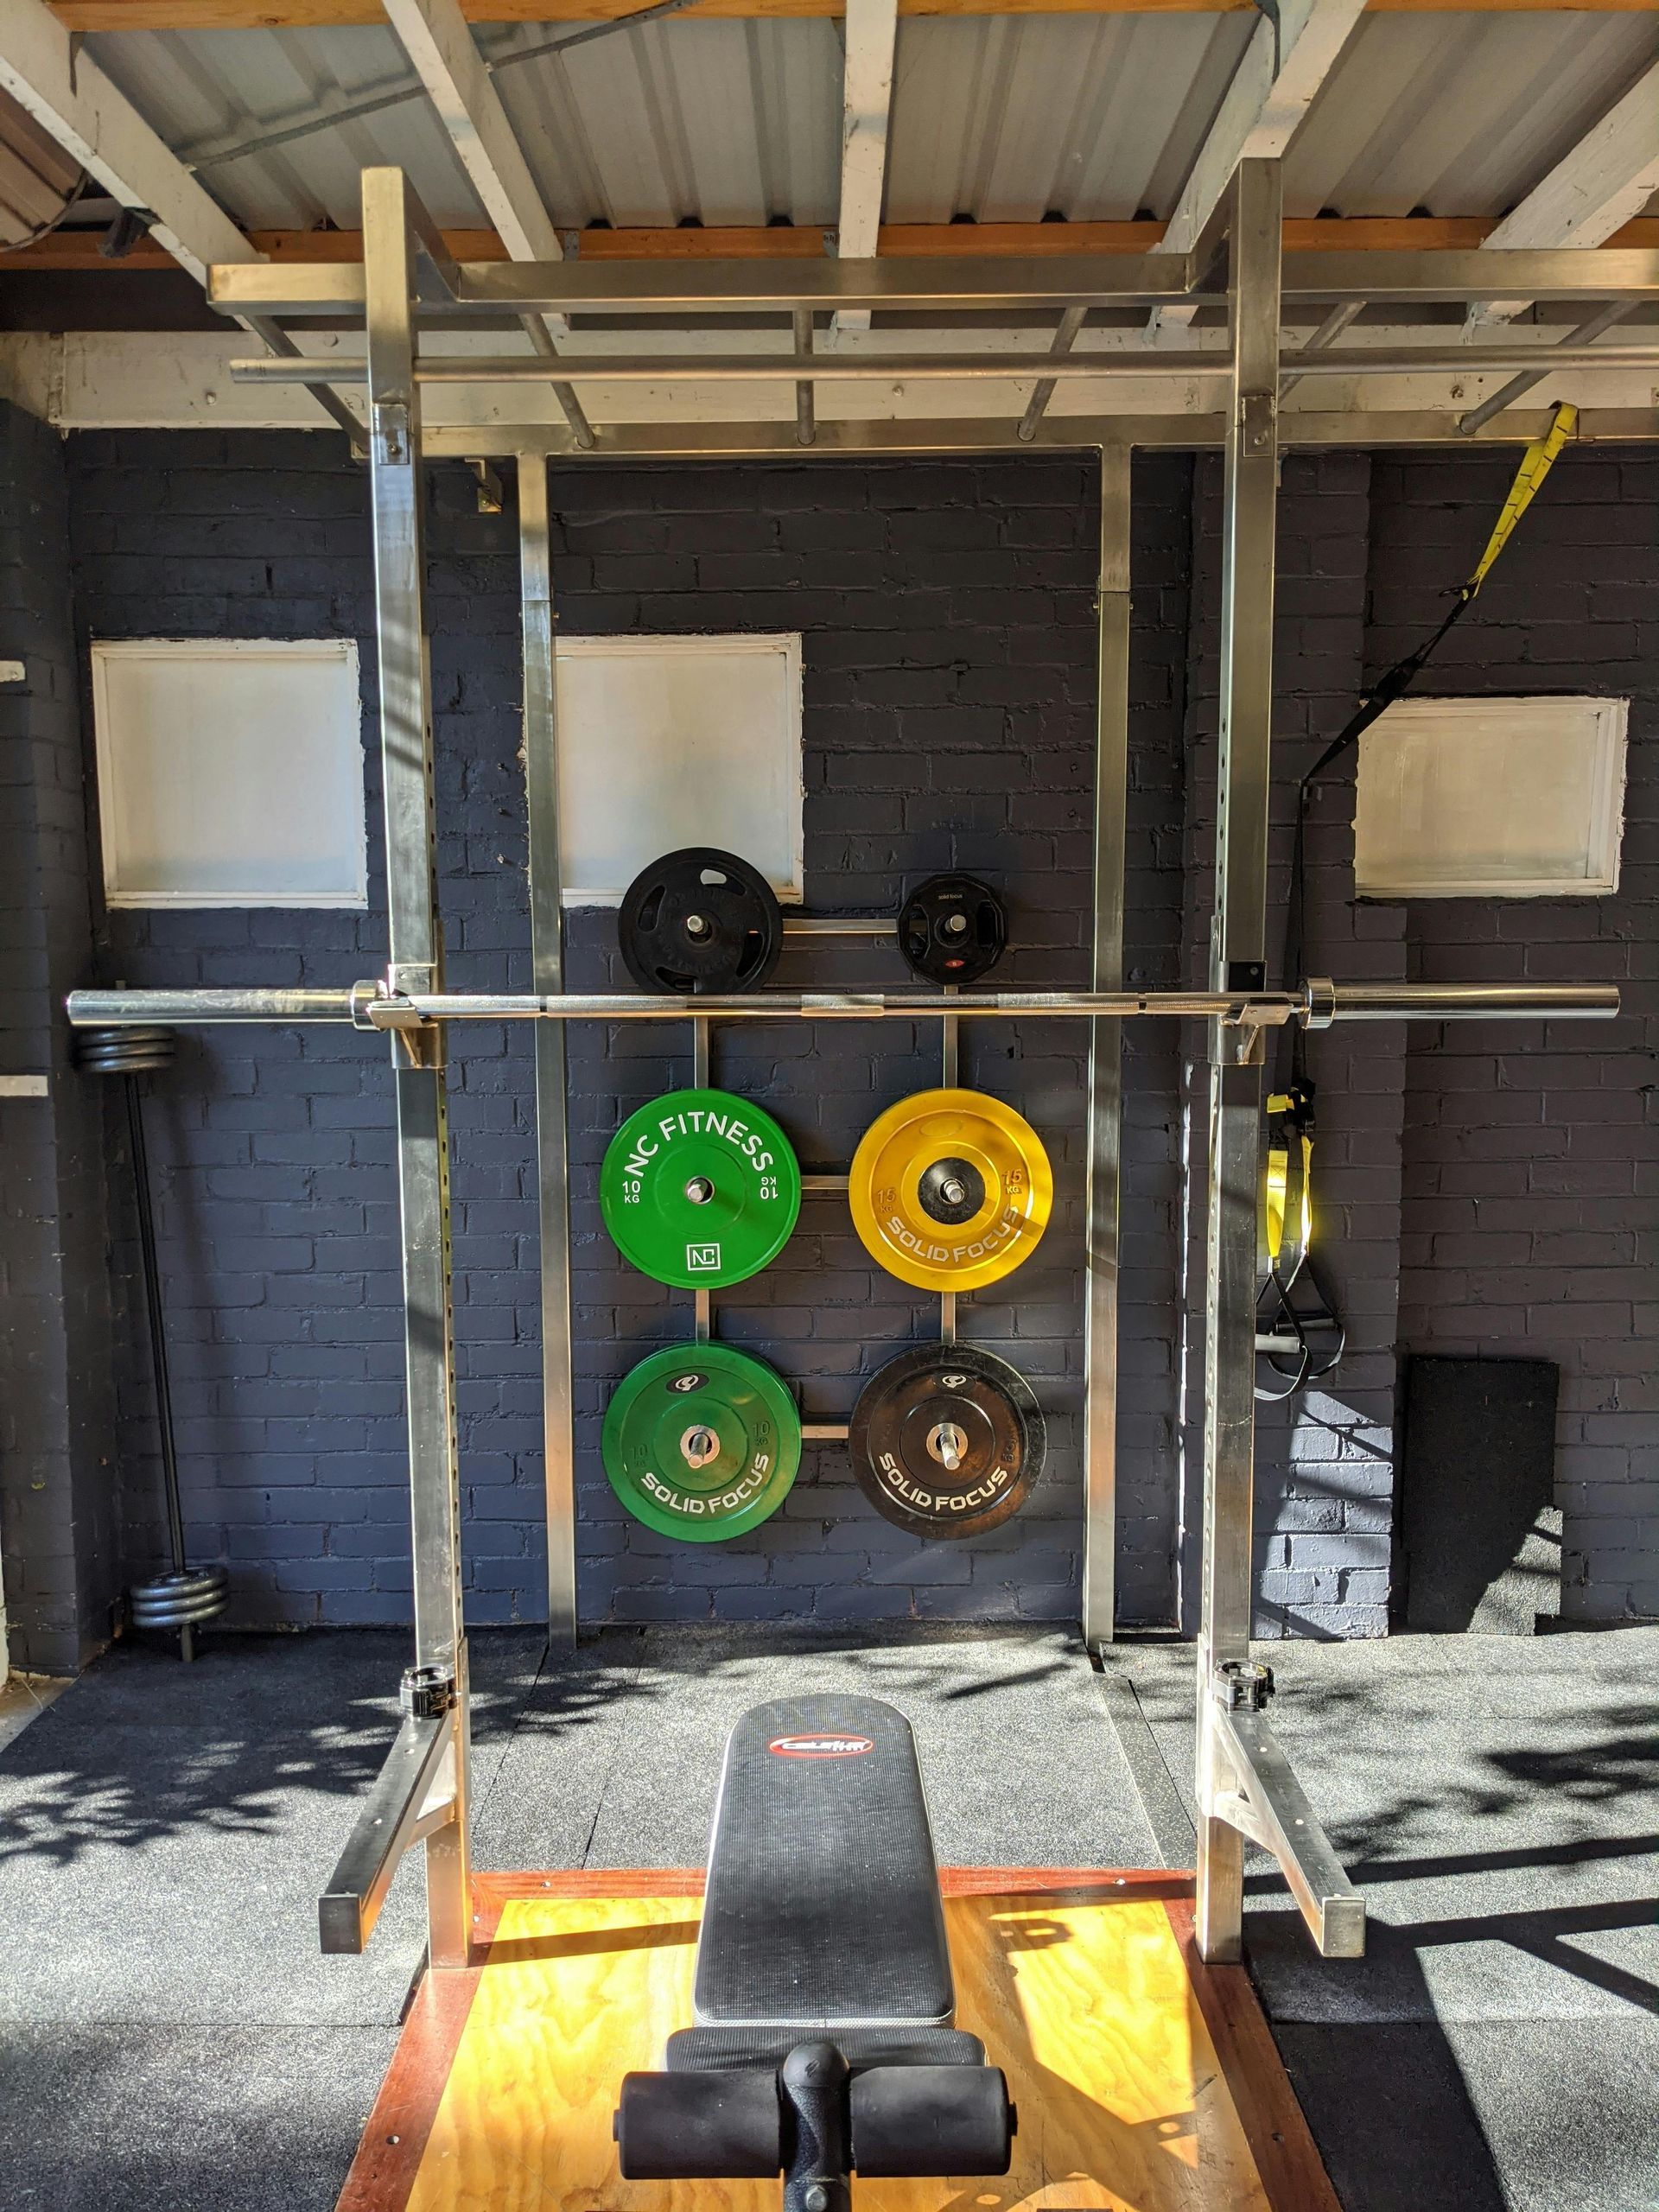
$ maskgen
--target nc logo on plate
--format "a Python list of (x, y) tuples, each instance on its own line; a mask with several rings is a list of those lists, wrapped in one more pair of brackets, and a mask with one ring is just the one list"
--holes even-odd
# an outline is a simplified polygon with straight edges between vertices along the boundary
[(823, 1734), (783, 1735), (769, 1742), (768, 1751), (776, 1756), (801, 1758), (834, 1758), (867, 1754), (874, 1749), (874, 1740), (864, 1734)]
[(718, 1271), (721, 1266), (720, 1244), (716, 1243), (687, 1244), (685, 1266), (688, 1272), (701, 1271)]

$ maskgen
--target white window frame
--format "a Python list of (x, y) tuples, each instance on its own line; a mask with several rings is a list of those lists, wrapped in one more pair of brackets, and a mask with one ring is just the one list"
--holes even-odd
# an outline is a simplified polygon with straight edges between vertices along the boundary
[[(367, 818), (363, 773), (362, 707), (359, 648), (355, 639), (94, 639), (90, 650), (105, 900), (111, 908), (297, 908), (364, 911), (368, 909)], [(340, 663), (350, 680), (341, 685), (337, 738), (356, 760), (355, 809), (349, 825), (352, 860), (338, 884), (302, 891), (195, 885), (187, 889), (155, 888), (121, 880), (124, 762), (114, 734), (108, 671), (118, 664), (144, 660), (179, 661), (188, 658), (201, 661)]]
[[(555, 661), (556, 730), (562, 728), (563, 718), (557, 711), (557, 669), (561, 663), (585, 658), (658, 656), (667, 653), (784, 656), (788, 738), (793, 746), (790, 874), (785, 882), (769, 878), (781, 905), (800, 904), (804, 895), (804, 732), (801, 632), (743, 632), (561, 636), (556, 640)], [(618, 908), (628, 887), (626, 884), (592, 886), (571, 883), (569, 855), (561, 850), (562, 904), (570, 909)]]
[[(1355, 873), (1357, 896), (1374, 900), (1607, 897), (1618, 887), (1623, 826), (1629, 700), (1622, 697), (1541, 694), (1519, 696), (1471, 696), (1445, 698), (1410, 698), (1395, 702), (1362, 735), (1356, 777)], [(1576, 873), (1521, 875), (1497, 865), (1483, 868), (1473, 859), (1457, 878), (1412, 867), (1408, 859), (1366, 866), (1361, 849), (1366, 802), (1367, 762), (1378, 763), (1414, 731), (1431, 730), (1454, 743), (1457, 724), (1554, 725), (1574, 714), (1595, 742), (1584, 868)]]

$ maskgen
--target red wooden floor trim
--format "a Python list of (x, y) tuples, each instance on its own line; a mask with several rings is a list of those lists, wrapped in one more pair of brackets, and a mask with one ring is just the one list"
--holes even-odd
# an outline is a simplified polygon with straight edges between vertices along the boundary
[[(474, 1896), (492, 1902), (498, 1911), (505, 1902), (549, 1897), (701, 1895), (704, 1886), (704, 1871), (699, 1867), (557, 1870), (542, 1873), (512, 1872), (474, 1874)], [(941, 1868), (941, 1889), (946, 1897), (1069, 1891), (1083, 1889), (1132, 1889), (1137, 1896), (1190, 1897), (1193, 1885), (1190, 1874), (1154, 1870), (991, 1866)]]
[(1191, 1896), (1168, 1901), (1166, 1909), (1185, 1959), (1186, 1968), (1273, 2212), (1342, 2212), (1246, 1969), (1241, 1965), (1208, 1965), (1199, 1955)]
[(426, 1974), (414, 1997), (389, 2069), (373, 2107), (337, 2203), (336, 2212), (401, 2212), (408, 2201), (475, 1990), (478, 1974), (473, 1972)]
[(1185, 1873), (1151, 1870), (1012, 1867), (947, 1867), (940, 1870), (941, 1888), (945, 1897), (987, 1895), (1049, 1894), (1089, 1891), (1172, 1899), (1191, 1897), (1193, 1878)]
[(509, 1901), (568, 1897), (701, 1895), (705, 1884), (702, 1867), (556, 1870), (543, 1872), (501, 1872), (474, 1874), (474, 1898), (493, 1902), (499, 1917), (499, 1907)]

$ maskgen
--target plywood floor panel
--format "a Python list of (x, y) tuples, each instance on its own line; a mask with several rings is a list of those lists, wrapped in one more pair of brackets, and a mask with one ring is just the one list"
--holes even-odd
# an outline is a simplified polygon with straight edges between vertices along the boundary
[[(998, 2179), (856, 2183), (860, 2212), (1335, 2212), (1268, 2037), (1224, 2017), (1237, 1992), (1194, 1961), (1180, 1878), (1141, 1874), (1029, 1877), (1007, 1870), (946, 1882), (946, 1921), (957, 1987), (958, 2024), (978, 2034), (1007, 2075), (1020, 2119), (1013, 2171)], [(430, 2077), (427, 2114), (414, 2115), (408, 2068), (400, 2090), (395, 2066), (340, 2203), (346, 2212), (777, 2212), (777, 2183), (627, 2183), (618, 2177), (610, 2125), (621, 2074), (660, 2064), (666, 2035), (689, 2020), (701, 1896), (685, 1878), (635, 1876), (636, 1894), (593, 1895), (506, 1893), (459, 2034), (449, 2033), (448, 2075), (433, 2072), (432, 2052), (445, 2037), (417, 2012), (407, 2031), (422, 2043), (411, 2063)], [(1268, 2065), (1275, 2079), (1230, 2080)]]

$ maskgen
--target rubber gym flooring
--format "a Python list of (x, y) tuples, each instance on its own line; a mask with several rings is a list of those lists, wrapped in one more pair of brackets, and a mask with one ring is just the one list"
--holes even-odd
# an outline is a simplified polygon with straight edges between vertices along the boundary
[[(26, 2212), (329, 2212), (390, 2056), (422, 1945), (417, 1878), (401, 1876), (364, 1960), (323, 1960), (315, 1950), (315, 1899), (386, 1744), (404, 1636), (342, 1632), (289, 1638), (216, 1638), (193, 1669), (156, 1651), (117, 1649), (0, 1751), (0, 2208)], [(1252, 1870), (1251, 1969), (1345, 2212), (1648, 2212), (1659, 2200), (1659, 1949), (1652, 1882), (1659, 1825), (1658, 1631), (1632, 1630), (1517, 1640), (1404, 1637), (1381, 1644), (1278, 1646), (1276, 1724), (1373, 1910), (1371, 1954), (1359, 1965), (1320, 1965), (1265, 1867)], [(1190, 1858), (1191, 1649), (1122, 1645), (1098, 1674), (1060, 1631), (984, 1630), (796, 1639), (678, 1629), (610, 1632), (552, 1662), (531, 1632), (474, 1637), (476, 1859), (488, 1868), (681, 1866), (702, 1859), (724, 1728), (745, 1703), (810, 1686), (858, 1686), (892, 1699), (916, 1725), (942, 1861), (960, 1865), (1173, 1866)]]

